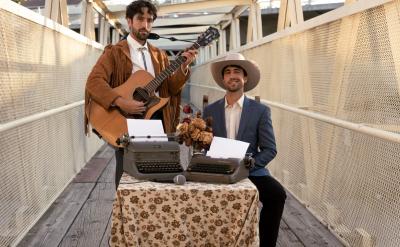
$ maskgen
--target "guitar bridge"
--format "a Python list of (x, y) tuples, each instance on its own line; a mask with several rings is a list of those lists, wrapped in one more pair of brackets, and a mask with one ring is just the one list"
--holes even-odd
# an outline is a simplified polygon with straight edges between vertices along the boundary
[(151, 96), (147, 102), (145, 104), (147, 108), (151, 108), (152, 107), (160, 102), (160, 99), (159, 98), (155, 96)]
[(156, 105), (160, 102), (160, 99), (156, 96), (150, 96), (146, 102), (145, 103), (146, 109), (144, 113), (140, 115), (138, 114), (128, 114), (120, 110), (121, 114), (126, 118), (137, 119), (143, 119), (146, 114), (150, 108), (151, 108)]

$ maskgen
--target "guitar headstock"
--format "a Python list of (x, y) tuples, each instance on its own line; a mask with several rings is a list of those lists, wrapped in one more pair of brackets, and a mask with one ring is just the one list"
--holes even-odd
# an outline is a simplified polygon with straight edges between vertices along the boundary
[(218, 29), (217, 29), (213, 27), (209, 27), (206, 31), (199, 36), (196, 42), (199, 46), (206, 46), (212, 42), (214, 40), (218, 38), (219, 38), (220, 35)]

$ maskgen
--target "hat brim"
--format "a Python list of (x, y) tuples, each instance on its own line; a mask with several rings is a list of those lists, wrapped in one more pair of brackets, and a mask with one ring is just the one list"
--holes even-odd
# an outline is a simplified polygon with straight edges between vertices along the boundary
[(223, 82), (223, 76), (222, 69), (226, 67), (226, 66), (233, 65), (239, 66), (244, 69), (247, 73), (247, 81), (244, 85), (244, 91), (246, 92), (251, 90), (257, 86), (260, 79), (260, 71), (257, 65), (253, 62), (249, 60), (225, 60), (223, 61), (216, 62), (211, 65), (211, 67), (212, 75), (216, 83), (222, 88), (226, 90), (226, 89)]

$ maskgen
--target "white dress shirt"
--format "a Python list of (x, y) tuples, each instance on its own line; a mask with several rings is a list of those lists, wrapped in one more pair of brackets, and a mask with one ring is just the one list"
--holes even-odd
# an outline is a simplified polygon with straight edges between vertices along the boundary
[(227, 134), (227, 138), (232, 139), (236, 139), (240, 123), (241, 115), (243, 107), (244, 97), (244, 95), (242, 95), (237, 102), (236, 101), (233, 105), (229, 105), (225, 96), (225, 121)]
[(145, 56), (145, 59), (147, 68), (147, 72), (149, 72), (154, 78), (155, 74), (154, 69), (150, 54), (148, 48), (147, 41), (143, 46), (134, 39), (129, 35), (128, 34), (127, 40), (129, 47), (131, 58), (133, 64), (133, 68), (132, 73), (133, 73), (139, 70), (146, 70), (145, 67), (143, 60), (142, 53), (138, 50), (144, 47), (146, 48), (143, 52)]
[[(146, 70), (145, 68), (147, 67), (147, 72), (149, 72), (155, 78), (155, 74), (153, 65), (149, 51), (147, 43), (147, 41), (143, 46), (134, 39), (132, 38), (130, 34), (129, 34), (127, 38), (127, 40), (130, 52), (131, 60), (133, 64), (133, 68), (132, 73), (133, 73), (139, 70)], [(145, 57), (146, 65), (145, 67), (144, 62), (140, 49), (143, 49), (143, 47), (146, 48), (142, 51)], [(159, 96), (159, 92), (157, 90), (154, 95)]]

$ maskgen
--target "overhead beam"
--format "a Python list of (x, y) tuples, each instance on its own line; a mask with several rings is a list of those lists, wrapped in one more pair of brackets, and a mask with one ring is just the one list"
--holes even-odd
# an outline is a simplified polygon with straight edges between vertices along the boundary
[(93, 19), (94, 18), (93, 13), (93, 3), (85, 1), (82, 1), (82, 9), (81, 20), (80, 33), (81, 34), (87, 37), (92, 40), (95, 40), (95, 29)]
[[(160, 16), (165, 15), (172, 13), (183, 12), (192, 12), (190, 11), (196, 12), (219, 8), (236, 6), (249, 5), (252, 3), (252, 0), (214, 0), (212, 1), (201, 1), (182, 3), (179, 4), (161, 5), (156, 13)], [(125, 15), (125, 11), (114, 11), (115, 16), (123, 18)]]
[[(93, 2), (93, 8), (95, 8), (97, 12), (99, 12), (102, 16), (106, 17), (105, 18), (110, 24), (112, 26), (121, 34), (128, 31), (122, 29), (122, 26), (118, 19), (118, 16), (114, 15), (107, 7), (102, 0), (87, 0), (89, 2)], [(87, 1), (86, 0), (82, 0), (85, 1)]]
[(261, 39), (263, 36), (263, 31), (262, 18), (261, 7), (259, 2), (257, 2), (255, 3), (256, 7), (256, 13), (257, 29), (257, 39)]
[(68, 27), (69, 25), (69, 19), (67, 7), (67, 1), (65, 0), (60, 0), (60, 7), (59, 18), (63, 26)]
[(260, 39), (262, 36), (262, 27), (261, 12), (259, 3), (255, 2), (250, 6), (250, 10), (248, 16), (247, 40), (246, 43)]
[(191, 46), (193, 45), (191, 43), (179, 42), (180, 41), (174, 42), (159, 40), (149, 40), (149, 43), (161, 49), (166, 50), (182, 50)]
[(227, 28), (232, 22), (232, 19), (228, 21), (222, 24), (221, 23), (221, 28), (219, 29), (223, 30)]
[(67, 9), (67, 4), (66, 0), (45, 0), (45, 5), (44, 16), (54, 21), (59, 23), (64, 26), (67, 27), (69, 26), (69, 21)]
[(251, 3), (248, 5), (240, 6), (236, 6), (232, 11), (233, 17), (236, 18), (240, 17), (241, 14), (246, 11), (249, 7), (249, 6)]
[(221, 22), (222, 21), (229, 20), (230, 18), (231, 17), (224, 15), (226, 14), (218, 14), (214, 15), (206, 15), (190, 17), (182, 18), (158, 18), (154, 23), (153, 27), (171, 26), (176, 25), (186, 25), (190, 24), (195, 25), (215, 25)]
[(224, 30), (219, 30), (220, 32), (220, 36), (218, 44), (219, 45), (218, 54), (218, 55), (225, 54), (226, 52), (226, 31)]
[(240, 23), (239, 18), (236, 18), (232, 20), (230, 28), (230, 37), (229, 50), (233, 50), (241, 46), (240, 37)]
[(281, 0), (278, 19), (277, 31), (280, 31), (287, 27), (293, 26), (301, 23), (304, 22), (303, 12), (301, 2), (300, 0)]
[(251, 4), (252, 0), (214, 0), (212, 1), (204, 1), (192, 2), (177, 4), (165, 5), (161, 6), (158, 12), (159, 15), (163, 15), (171, 13), (180, 12), (194, 11), (210, 9), (215, 8), (225, 7), (236, 6), (247, 5)]
[(285, 24), (287, 12), (287, 7), (288, 1), (286, 0), (281, 0), (280, 3), (280, 5), (278, 17), (277, 31), (280, 31), (284, 29), (285, 28)]
[(227, 20), (225, 21), (227, 22), (221, 23), (221, 30), (223, 30), (232, 23), (232, 20), (240, 17), (241, 14), (249, 8), (250, 7), (246, 5), (244, 6), (236, 6), (230, 13), (226, 14), (224, 20), (221, 21)]
[(179, 28), (158, 29), (154, 29), (151, 31), (160, 35), (179, 34), (199, 33), (201, 33), (205, 31), (209, 26), (199, 26), (195, 27)]
[(101, 16), (99, 19), (99, 43), (104, 44), (102, 45), (106, 45), (109, 43), (110, 23), (105, 20), (105, 17)]

